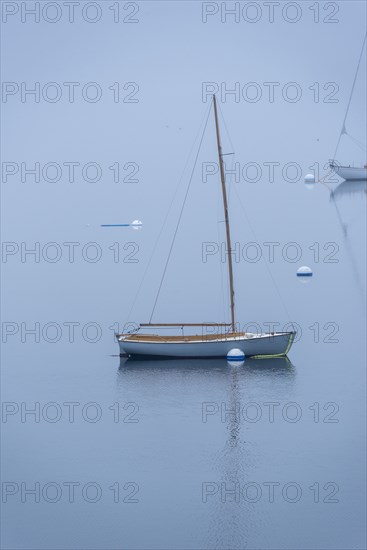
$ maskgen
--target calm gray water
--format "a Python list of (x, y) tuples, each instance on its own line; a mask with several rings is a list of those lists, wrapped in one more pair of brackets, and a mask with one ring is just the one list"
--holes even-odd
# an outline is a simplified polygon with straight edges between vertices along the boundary
[[(325, 163), (333, 154), (347, 105), (365, 30), (365, 5), (360, 2), (321, 3), (318, 23), (313, 2), (301, 2), (271, 23), (266, 18), (266, 3), (258, 2), (263, 18), (253, 24), (220, 17), (220, 3), (210, 3), (206, 23), (201, 2), (142, 2), (137, 4), (105, 2), (94, 3), (101, 8), (101, 19), (92, 24), (93, 6), (71, 24), (63, 6), (60, 22), (47, 22), (56, 12), (41, 13), (39, 23), (21, 19), (21, 3), (10, 2), (7, 10), (15, 10), (3, 23), (3, 80), (9, 83), (7, 101), (2, 104), (4, 130), (2, 196), (3, 200), (2, 395), (2, 548), (6, 549), (160, 549), (316, 549), (365, 549), (366, 317), (366, 182), (351, 184), (329, 176), (312, 187), (303, 183), (304, 174), (317, 170), (326, 177)], [(247, 360), (239, 366), (223, 360), (132, 361), (119, 357), (113, 334), (127, 323), (148, 322), (195, 157), (195, 144), (176, 195), (175, 190), (207, 107), (202, 94), (208, 81), (218, 85), (223, 140), (226, 165), (236, 173), (227, 177), (232, 225), (237, 318), (242, 327), (254, 331), (296, 327), (298, 335), (288, 358)], [(158, 322), (228, 321), (229, 312), (220, 189), (216, 163), (213, 120), (211, 115), (154, 318)], [(365, 51), (346, 125), (353, 139), (343, 136), (337, 157), (342, 163), (360, 165), (365, 159), (358, 142), (365, 142)], [(66, 98), (65, 82), (94, 83), (102, 89), (102, 99), (93, 103), (78, 95), (73, 103)], [(22, 81), (28, 88), (56, 81), (64, 95), (55, 102), (20, 95)], [(263, 94), (258, 103), (221, 94), (222, 81), (228, 89), (254, 82)], [(283, 98), (281, 90), (289, 82), (296, 83), (302, 96), (296, 103)], [(143, 228), (100, 228), (101, 223), (127, 223), (141, 218)], [(303, 264), (313, 269), (313, 277), (305, 285), (295, 275)], [(117, 81), (121, 95), (136, 92), (137, 103), (114, 101)], [(267, 82), (276, 83), (274, 101), (269, 101)], [(302, 6), (300, 19), (292, 24), (283, 17), (294, 18), (296, 6)], [(39, 177), (26, 171), (39, 163)], [(120, 17), (137, 18), (137, 23), (123, 22)], [(74, 180), (67, 168), (76, 162)], [(156, 248), (155, 244), (168, 211), (168, 216)], [(56, 87), (43, 92), (50, 98)]]
[[(362, 211), (366, 195), (341, 196), (338, 205), (351, 224), (347, 240), (343, 243), (333, 205), (320, 189), (307, 190), (301, 185), (295, 191), (302, 200), (314, 201), (315, 209), (323, 209), (326, 230), (337, 234), (340, 244), (340, 262), (332, 266), (319, 262), (314, 279), (304, 286), (296, 278), (292, 264), (289, 286), (302, 335), (287, 359), (246, 360), (243, 366), (229, 366), (225, 360), (120, 361), (109, 324), (100, 322), (104, 336), (96, 343), (85, 342), (76, 330), (73, 344), (64, 331), (60, 340), (53, 344), (26, 334), (10, 336), (3, 348), (3, 486), (3, 548), (267, 548), (364, 548), (365, 494), (365, 353), (362, 299), (355, 277), (364, 278), (364, 265), (359, 254), (353, 265), (346, 249), (362, 250), (363, 219), (354, 219), (353, 212)], [(32, 300), (39, 315), (50, 305), (23, 294), (26, 300)], [(261, 297), (254, 299), (258, 289), (253, 282), (252, 307), (263, 307)], [(97, 293), (114, 299), (114, 293), (102, 284)], [(69, 297), (53, 296), (53, 303), (69, 302)], [(62, 326), (61, 319), (55, 316), (50, 319)], [(49, 339), (55, 335), (50, 328)], [(37, 496), (26, 491), (34, 489)]]

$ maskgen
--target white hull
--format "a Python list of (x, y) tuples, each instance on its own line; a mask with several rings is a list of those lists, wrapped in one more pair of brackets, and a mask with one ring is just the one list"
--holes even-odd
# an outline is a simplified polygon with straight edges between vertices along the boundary
[(167, 342), (169, 341), (153, 341), (133, 340), (131, 335), (117, 335), (121, 355), (135, 356), (148, 358), (151, 357), (183, 357), (187, 358), (206, 357), (225, 357), (230, 350), (234, 348), (242, 350), (246, 356), (283, 356), (287, 354), (293, 342), (295, 332), (287, 332), (285, 333), (263, 334), (249, 334), (242, 336), (227, 338), (218, 336), (218, 340), (183, 341)]
[(330, 168), (339, 176), (345, 180), (367, 180), (367, 168), (361, 167), (352, 167), (338, 166), (334, 164), (330, 164)]

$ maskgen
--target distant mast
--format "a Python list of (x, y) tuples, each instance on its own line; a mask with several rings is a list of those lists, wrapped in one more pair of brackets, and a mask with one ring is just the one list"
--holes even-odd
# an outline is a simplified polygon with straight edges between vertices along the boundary
[(213, 94), (213, 100), (215, 121), (218, 153), (222, 188), (224, 212), (225, 218), (226, 236), (228, 255), (229, 286), (230, 293), (231, 315), (231, 319), (232, 331), (235, 332), (235, 323), (234, 300), (233, 268), (232, 267), (232, 255), (230, 231), (228, 209), (227, 195), (226, 191), (224, 171), (219, 129), (218, 117), (216, 100), (216, 96)]

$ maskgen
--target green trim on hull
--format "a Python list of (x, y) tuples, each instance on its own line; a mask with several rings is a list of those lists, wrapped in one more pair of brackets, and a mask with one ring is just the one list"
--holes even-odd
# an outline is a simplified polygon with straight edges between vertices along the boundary
[(286, 349), (285, 352), (279, 354), (269, 355), (257, 355), (251, 357), (258, 358), (272, 358), (288, 356), (287, 355), (292, 345), (294, 338), (294, 333), (291, 333), (289, 339), (288, 344)]

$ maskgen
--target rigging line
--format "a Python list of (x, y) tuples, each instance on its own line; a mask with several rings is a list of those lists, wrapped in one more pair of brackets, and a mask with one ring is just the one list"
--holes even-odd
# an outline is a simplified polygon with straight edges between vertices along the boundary
[[(205, 120), (205, 114), (200, 125), (187, 159), (185, 164), (180, 178), (177, 185), (172, 199), (160, 230), (152, 250), (152, 252), (140, 283), (138, 289), (136, 293), (131, 307), (129, 311), (127, 321), (129, 319), (134, 307), (144, 282), (153, 258), (164, 229), (166, 225), (167, 220), (172, 207), (183, 179), (187, 167), (196, 143), (200, 134), (201, 129)], [(211, 106), (210, 104), (209, 109), (210, 113)]]
[[(285, 312), (289, 319), (291, 319), (289, 312), (283, 300), (279, 289), (272, 274), (267, 262), (264, 257), (264, 261), (269, 275), (275, 288)], [(239, 195), (235, 184), (233, 187), (238, 198), (241, 206), (246, 218), (248, 224), (254, 236), (256, 241), (258, 240), (250, 222), (248, 218), (242, 202)], [(234, 147), (222, 112), (219, 105), (219, 110), (221, 114), (221, 118), (224, 124), (229, 141), (233, 151), (234, 151)]]
[[(267, 262), (264, 257), (264, 261), (269, 275), (275, 288), (285, 312), (289, 319), (291, 319), (289, 312), (283, 300), (278, 287), (272, 274)], [(236, 193), (243, 211), (245, 215), (247, 222), (254, 236), (256, 241), (258, 240), (250, 222), (248, 218), (242, 202), (240, 198), (235, 183), (232, 187), (233, 187)], [(226, 124), (225, 119), (219, 105), (219, 109), (221, 116), (231, 147), (233, 152), (235, 150)]]
[(324, 178), (325, 179), (333, 173), (333, 170), (329, 170), (323, 177), (319, 178), (319, 183), (323, 183)]
[(347, 132), (348, 137), (362, 150), (365, 151), (365, 145), (360, 141), (352, 136)]
[[(228, 205), (229, 207), (231, 193), (232, 183), (233, 170), (235, 154), (235, 148), (231, 139), (230, 133), (229, 133), (223, 113), (221, 109), (220, 104), (217, 103), (218, 110), (220, 114), (221, 120), (225, 129), (227, 137), (229, 141), (231, 148), (232, 153), (222, 153), (222, 157), (227, 155), (231, 155), (231, 165), (230, 169), (229, 178), (225, 177), (225, 184), (228, 189)], [(221, 266), (222, 286), (223, 284), (223, 276), (222, 261)], [(229, 302), (228, 304), (226, 298), (226, 309), (230, 307)], [(223, 285), (222, 287), (222, 292), (224, 292)], [(218, 225), (218, 234), (219, 232), (219, 223)]]
[(231, 166), (230, 171), (229, 178), (225, 178), (227, 184), (227, 179), (229, 179), (228, 186), (228, 201), (229, 203), (231, 189), (233, 172), (234, 157), (235, 153), (235, 148), (231, 139), (231, 137), (227, 127), (223, 113), (219, 104), (217, 102), (218, 109), (220, 114), (221, 120), (225, 129), (231, 148), (232, 153), (225, 153), (223, 156), (223, 152), (222, 154), (222, 158), (225, 155), (231, 155)]
[[(227, 309), (225, 301), (224, 285), (223, 268), (223, 264), (221, 260), (221, 250), (219, 259), (220, 263), (220, 269), (221, 287), (222, 309), (223, 320), (225, 323), (226, 319), (226, 313)], [(220, 186), (217, 186), (217, 216), (219, 219), (219, 215), (220, 197)], [(218, 220), (217, 225), (217, 229), (218, 245), (219, 247), (221, 242), (221, 238), (220, 231), (221, 225)]]
[[(264, 256), (263, 257), (264, 261), (269, 275), (283, 307), (285, 312), (289, 319), (291, 319), (290, 313), (289, 312), (284, 302), (277, 284), (272, 274), (268, 264)], [(237, 190), (236, 186), (233, 186), (237, 195), (240, 204), (244, 213), (247, 222), (254, 237), (256, 242), (258, 242), (258, 240), (254, 230), (250, 222), (242, 202)]]
[[(221, 226), (221, 222), (220, 224), (221, 219), (222, 209), (220, 191), (220, 186), (216, 186), (217, 192), (216, 217), (217, 215), (217, 229), (218, 247), (220, 246), (221, 240), (221, 231), (220, 233)], [(222, 310), (223, 320), (226, 321), (226, 317), (227, 305), (225, 298), (224, 290), (224, 286), (223, 265), (221, 259), (221, 252), (219, 258), (220, 267), (220, 271), (221, 293), (221, 298)]]
[[(232, 181), (233, 172), (233, 168), (235, 164), (235, 148), (232, 141), (230, 133), (226, 124), (225, 118), (221, 109), (220, 105), (217, 104), (218, 106), (222, 122), (224, 127), (233, 153), (227, 153), (233, 155), (231, 159), (231, 164), (229, 181), (228, 190), (228, 204), (230, 201), (231, 191), (232, 185), (234, 185)], [(236, 184), (236, 179), (235, 182)]]
[[(229, 178), (225, 178), (226, 187), (228, 187), (228, 203), (229, 205), (231, 192), (232, 184), (233, 169), (235, 162), (235, 148), (232, 141), (223, 113), (219, 104), (217, 102), (219, 113), (220, 113), (221, 121), (222, 121), (231, 147), (232, 153), (227, 153), (224, 155), (231, 155), (231, 165), (230, 169)], [(227, 179), (228, 181), (228, 186), (227, 183)], [(224, 156), (222, 153), (222, 157)]]
[(169, 252), (164, 269), (156, 297), (150, 318), (150, 322), (151, 322), (160, 293), (168, 265), (171, 255), (173, 247), (180, 223), (182, 216), (184, 208), (191, 184), (202, 144), (208, 122), (210, 113), (211, 111), (212, 103), (211, 101), (208, 111), (207, 117), (205, 123), (200, 141), (198, 150), (195, 159), (194, 164), (184, 198), (179, 217), (174, 234)]
[(217, 102), (218, 109), (220, 113), (222, 122), (223, 122), (224, 127), (226, 131), (227, 135), (228, 138), (232, 149), (232, 152), (236, 151), (235, 150), (234, 146), (232, 142), (231, 137), (226, 124), (225, 119), (222, 112), (220, 105)]
[(363, 43), (358, 63), (350, 95), (346, 111), (341, 129), (337, 144), (333, 158), (335, 159), (340, 142), (342, 136), (345, 131), (345, 124), (348, 113), (350, 106), (353, 93), (361, 61), (366, 41), (367, 33), (366, 34)]
[(228, 190), (228, 203), (230, 203), (231, 189), (233, 182), (233, 168), (235, 163), (234, 160), (234, 154), (231, 159), (230, 171), (229, 175)]

